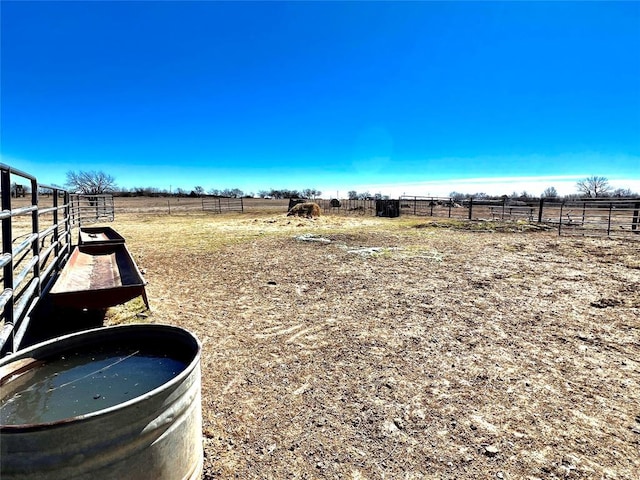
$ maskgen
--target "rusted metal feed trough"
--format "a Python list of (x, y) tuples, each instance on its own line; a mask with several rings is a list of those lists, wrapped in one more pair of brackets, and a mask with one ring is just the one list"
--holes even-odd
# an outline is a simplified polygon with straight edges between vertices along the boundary
[(149, 308), (145, 287), (146, 283), (136, 264), (124, 243), (109, 243), (93, 245), (80, 245), (76, 247), (49, 294), (54, 304), (58, 306), (86, 309), (101, 309), (124, 303), (142, 295), (146, 307)]
[(78, 243), (81, 246), (103, 245), (108, 244), (114, 244), (125, 243), (125, 239), (111, 227), (82, 227), (79, 232)]

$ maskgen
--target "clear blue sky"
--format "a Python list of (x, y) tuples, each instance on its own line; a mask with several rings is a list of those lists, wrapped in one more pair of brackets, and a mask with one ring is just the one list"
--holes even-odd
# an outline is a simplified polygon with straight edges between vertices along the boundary
[(548, 185), (570, 194), (578, 177), (604, 175), (615, 185), (640, 190), (640, 2), (587, 2), (423, 2), (293, 2), (1, 2), (1, 161), (36, 175), (42, 183), (63, 184), (68, 170), (104, 170), (123, 187), (239, 188), (247, 192), (273, 188), (320, 188), (326, 196), (352, 189), (391, 194), (445, 194), (453, 190), (502, 194), (528, 187), (537, 195)]

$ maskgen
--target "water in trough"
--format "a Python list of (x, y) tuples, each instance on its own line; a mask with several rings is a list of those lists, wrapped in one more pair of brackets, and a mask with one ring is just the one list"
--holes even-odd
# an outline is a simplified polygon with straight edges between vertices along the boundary
[(154, 351), (146, 351), (133, 347), (116, 348), (112, 345), (107, 348), (95, 347), (89, 350), (69, 352), (36, 364), (25, 372), (5, 384), (0, 399), (0, 425), (20, 425), (50, 423), (79, 416), (118, 405), (140, 396), (164, 384), (184, 370), (187, 365), (182, 361)]

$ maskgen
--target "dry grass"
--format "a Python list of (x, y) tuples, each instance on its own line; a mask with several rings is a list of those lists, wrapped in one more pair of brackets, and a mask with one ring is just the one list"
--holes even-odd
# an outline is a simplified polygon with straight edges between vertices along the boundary
[[(324, 217), (310, 221), (267, 212), (238, 215), (152, 215), (117, 212), (114, 227), (121, 233), (146, 277), (152, 311), (147, 318), (139, 300), (109, 311), (108, 323), (143, 321), (174, 324), (192, 330), (203, 342), (202, 371), (205, 466), (204, 478), (637, 478), (640, 468), (640, 265), (637, 242), (557, 237), (553, 232), (522, 232), (517, 223), (509, 228), (515, 232), (496, 232), (497, 226), (479, 231), (459, 229), (463, 224), (443, 223), (424, 225), (424, 220)], [(302, 241), (301, 234), (313, 234), (331, 241)]]

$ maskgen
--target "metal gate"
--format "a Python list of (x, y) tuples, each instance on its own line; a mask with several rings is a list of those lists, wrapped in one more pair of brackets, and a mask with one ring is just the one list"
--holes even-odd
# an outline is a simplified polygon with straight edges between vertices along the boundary
[[(57, 275), (68, 259), (71, 249), (70, 195), (66, 190), (56, 187), (38, 184), (35, 177), (4, 164), (0, 164), (1, 177), (0, 182), (1, 207), (0, 218), (2, 225), (1, 233), (2, 251), (0, 262), (3, 289), (0, 295), (0, 354), (15, 352), (19, 348), (30, 321), (30, 315), (42, 297), (49, 291)], [(31, 191), (22, 197), (12, 185), (22, 184), (26, 181)]]
[(244, 212), (243, 200), (242, 198), (228, 197), (206, 197), (202, 199), (202, 207), (203, 211), (213, 211), (214, 213), (233, 212)]
[(113, 221), (115, 217), (114, 210), (113, 194), (70, 194), (70, 206), (71, 204), (70, 217), (72, 226), (81, 226), (94, 223), (101, 221)]
[(622, 237), (640, 239), (640, 198), (619, 199), (603, 198), (601, 199), (584, 199), (562, 202), (559, 207), (558, 228), (559, 235), (579, 235), (583, 236), (594, 235), (605, 235), (609, 237)]

